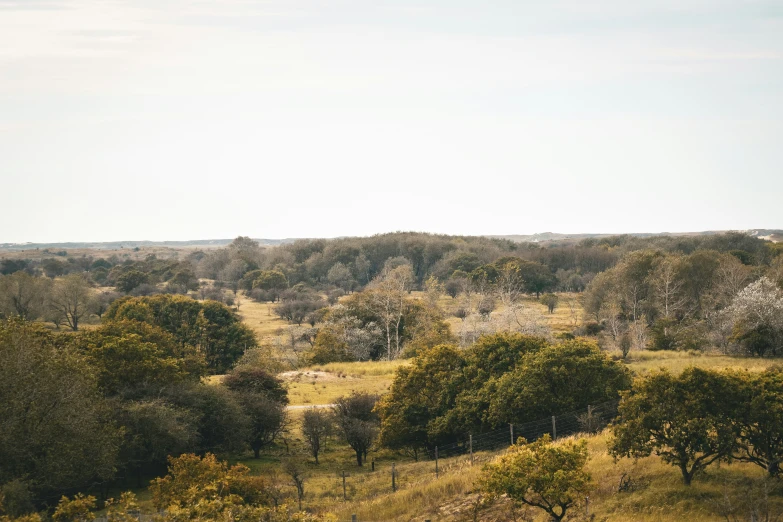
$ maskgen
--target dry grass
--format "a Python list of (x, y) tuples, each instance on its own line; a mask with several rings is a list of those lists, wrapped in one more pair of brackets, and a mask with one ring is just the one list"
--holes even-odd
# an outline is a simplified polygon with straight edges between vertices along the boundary
[[(676, 374), (681, 372), (688, 367), (693, 366), (708, 369), (742, 368), (754, 371), (762, 371), (768, 367), (780, 364), (779, 359), (769, 359), (750, 357), (737, 357), (705, 353), (689, 352), (652, 351), (643, 350), (631, 352), (626, 360), (628, 367), (638, 373), (642, 374), (655, 369), (664, 368)], [(613, 355), (619, 358), (619, 353)]]
[(377, 394), (385, 393), (391, 384), (396, 368), (405, 363), (404, 361), (370, 361), (372, 362), (335, 363), (307, 368), (295, 371), (285, 372), (279, 375), (288, 383), (290, 405), (304, 405), (331, 404), (338, 397), (356, 392), (363, 392)]
[(259, 342), (266, 342), (280, 335), (284, 329), (290, 326), (286, 321), (278, 317), (274, 312), (274, 304), (270, 303), (260, 303), (243, 296), (241, 302), (238, 313), (242, 321), (253, 330)]

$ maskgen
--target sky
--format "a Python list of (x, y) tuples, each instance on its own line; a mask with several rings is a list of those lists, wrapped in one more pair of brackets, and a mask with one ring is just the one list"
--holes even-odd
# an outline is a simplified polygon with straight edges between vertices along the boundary
[(0, 0), (0, 242), (31, 242), (208, 239), (244, 235), (261, 238), (361, 236), (399, 230), (472, 235), (484, 234), (664, 232), (783, 227), (783, 3), (779, 0), (483, 0)]

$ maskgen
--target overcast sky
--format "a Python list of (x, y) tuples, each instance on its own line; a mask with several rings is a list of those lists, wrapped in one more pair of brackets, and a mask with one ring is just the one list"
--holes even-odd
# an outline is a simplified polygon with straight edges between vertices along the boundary
[(240, 234), (267, 238), (363, 235), (399, 230), (463, 234), (692, 231), (783, 227), (783, 3), (779, 0), (607, 0), (487, 1), (439, 0), (0, 0), (0, 242), (229, 238)]

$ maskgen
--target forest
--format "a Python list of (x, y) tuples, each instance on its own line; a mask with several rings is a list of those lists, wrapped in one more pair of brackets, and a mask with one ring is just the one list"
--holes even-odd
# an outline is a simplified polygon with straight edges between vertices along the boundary
[[(700, 520), (750, 520), (764, 510), (768, 517), (783, 516), (783, 490), (779, 482), (783, 446), (783, 370), (776, 364), (783, 353), (783, 244), (734, 232), (699, 236), (615, 236), (531, 244), (482, 237), (400, 233), (329, 240), (302, 240), (267, 247), (241, 236), (225, 247), (107, 251), (29, 250), (0, 253), (0, 519), (4, 521), (160, 520), (342, 520), (349, 509), (370, 520), (410, 520), (422, 513), (405, 512), (404, 494), (451, 480), (422, 471), (440, 448), (463, 446), (466, 440), (480, 441), (511, 428), (512, 447), (481, 453), (482, 466), (471, 466), (450, 489), (463, 491), (472, 504), (444, 513), (443, 506), (419, 505), (428, 518), (450, 520), (536, 519), (577, 520), (591, 509), (605, 520), (655, 520), (646, 508), (671, 467), (681, 483), (662, 482), (668, 495), (693, 496), (668, 514)], [(613, 404), (611, 416), (578, 418), (577, 435), (553, 431), (534, 440), (514, 439), (514, 427), (586, 410), (598, 404)], [(410, 483), (393, 481), (394, 491), (355, 492), (356, 502), (347, 503), (346, 468), (373, 488), (376, 464), (408, 473)], [(729, 479), (740, 482), (722, 497), (715, 488)], [(445, 466), (459, 466), (461, 456), (447, 457)], [(341, 472), (343, 491), (333, 484)]]

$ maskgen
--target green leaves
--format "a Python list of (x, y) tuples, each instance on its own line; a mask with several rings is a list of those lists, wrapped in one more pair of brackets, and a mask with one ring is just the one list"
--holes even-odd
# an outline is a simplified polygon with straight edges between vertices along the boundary
[(485, 467), (480, 483), (481, 490), (495, 496), (505, 494), (514, 501), (542, 509), (555, 520), (562, 520), (568, 509), (580, 501), (594, 486), (590, 475), (584, 469), (588, 458), (587, 445), (584, 439), (578, 442), (568, 441), (558, 444), (553, 444), (548, 434), (535, 442), (527, 443), (523, 438), (506, 453)]

